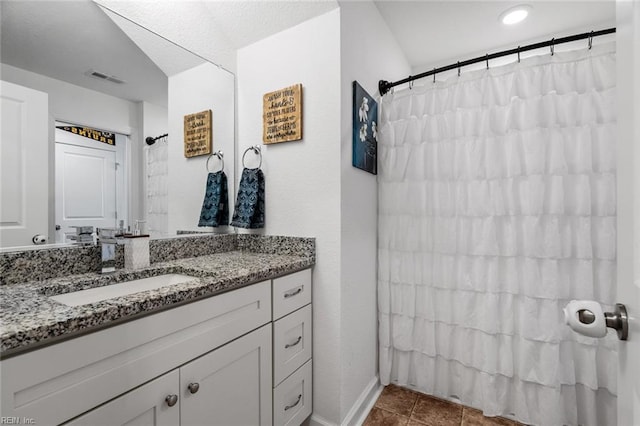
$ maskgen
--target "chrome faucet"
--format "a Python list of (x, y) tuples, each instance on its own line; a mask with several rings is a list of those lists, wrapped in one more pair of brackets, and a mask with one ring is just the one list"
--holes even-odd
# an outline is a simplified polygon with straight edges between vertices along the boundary
[(101, 247), (101, 273), (104, 274), (115, 272), (116, 247), (117, 243), (116, 234), (117, 230), (108, 228), (100, 228), (99, 233), (99, 243)]

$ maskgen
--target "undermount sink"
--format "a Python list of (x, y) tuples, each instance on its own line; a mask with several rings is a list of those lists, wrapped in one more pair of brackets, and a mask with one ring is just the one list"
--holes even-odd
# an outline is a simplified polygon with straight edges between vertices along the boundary
[(72, 292), (48, 297), (51, 299), (68, 306), (77, 306), (94, 303), (140, 292), (157, 289), (162, 287), (179, 284), (199, 279), (196, 277), (180, 274), (166, 274), (147, 278), (139, 279)]

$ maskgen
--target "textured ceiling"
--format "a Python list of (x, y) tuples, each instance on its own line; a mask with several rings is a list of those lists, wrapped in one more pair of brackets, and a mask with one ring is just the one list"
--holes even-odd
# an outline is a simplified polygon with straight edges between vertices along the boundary
[(223, 31), (235, 49), (244, 47), (310, 19), (330, 11), (338, 7), (338, 3), (334, 0), (277, 1), (269, 0), (255, 1), (235, 0), (231, 1), (205, 1), (204, 5), (209, 12), (213, 24)]
[[(423, 1), (377, 0), (375, 4), (397, 40), (407, 59), (414, 70), (429, 69), (435, 66), (447, 65), (453, 61), (468, 59), (470, 55), (476, 55), (537, 41), (545, 40), (549, 37), (557, 37), (570, 35), (576, 32), (615, 26), (615, 1), (474, 1)], [(531, 5), (532, 9), (528, 18), (522, 23), (512, 26), (506, 26), (499, 22), (499, 15), (509, 8), (522, 3)]]
[[(131, 100), (145, 100), (162, 105), (166, 105), (166, 77), (202, 60), (117, 15), (122, 15), (149, 29), (230, 70), (234, 71), (236, 50), (340, 6), (336, 0), (297, 1), (257, 0), (145, 1), (95, 0), (118, 14), (104, 12), (91, 0), (59, 1), (4, 1), (0, 2), (1, 12), (1, 62)], [(376, 0), (375, 4), (416, 72), (480, 54), (544, 39), (615, 25), (615, 1), (527, 1), (533, 8), (529, 18), (521, 24), (511, 27), (504, 26), (497, 20), (501, 12), (521, 1), (426, 1)], [(91, 78), (83, 75), (90, 68), (113, 75), (129, 83), (120, 86)]]
[(109, 18), (126, 33), (129, 38), (168, 76), (172, 76), (176, 74), (187, 70), (206, 62), (205, 60), (186, 50), (176, 46), (171, 42), (120, 16), (106, 9), (104, 11)]
[[(1, 58), (3, 63), (97, 91), (133, 101), (146, 100), (161, 105), (166, 105), (167, 91), (167, 77), (101, 10), (94, 2), (86, 1), (1, 1)], [(125, 80), (125, 84), (117, 84), (87, 76), (90, 69)]]

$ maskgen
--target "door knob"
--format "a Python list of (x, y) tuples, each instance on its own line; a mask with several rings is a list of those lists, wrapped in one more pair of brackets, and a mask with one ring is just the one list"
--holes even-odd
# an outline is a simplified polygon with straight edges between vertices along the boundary
[(614, 312), (604, 312), (601, 305), (597, 302), (593, 301), (587, 301), (571, 300), (564, 309), (565, 323), (569, 325), (573, 330), (584, 335), (592, 337), (605, 337), (607, 327), (615, 329), (620, 340), (627, 340), (628, 336), (628, 317), (626, 307), (622, 304), (616, 304)]

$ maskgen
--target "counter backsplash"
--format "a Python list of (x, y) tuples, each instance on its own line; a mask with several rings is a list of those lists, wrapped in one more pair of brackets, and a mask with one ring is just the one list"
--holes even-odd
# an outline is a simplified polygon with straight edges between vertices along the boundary
[[(150, 240), (150, 264), (237, 250), (260, 253), (293, 254), (315, 258), (315, 238), (276, 236), (268, 236), (256, 234), (210, 234), (206, 235), (191, 235), (164, 239)], [(35, 250), (0, 253), (0, 285), (4, 285), (36, 281), (99, 271), (101, 267), (101, 246), (75, 246)], [(124, 269), (124, 245), (118, 245), (116, 251), (116, 269)]]

